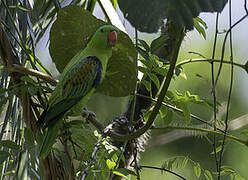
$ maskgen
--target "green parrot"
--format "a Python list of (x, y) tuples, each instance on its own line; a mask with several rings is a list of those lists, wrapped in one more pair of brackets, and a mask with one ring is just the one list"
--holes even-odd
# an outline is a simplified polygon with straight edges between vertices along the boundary
[(79, 104), (83, 107), (95, 90), (97, 86), (101, 83), (105, 75), (106, 71), (107, 64), (109, 59), (112, 55), (112, 47), (116, 45), (117, 39), (117, 35), (119, 31), (117, 28), (111, 25), (104, 25), (99, 28), (95, 33), (86, 47), (81, 52), (74, 56), (64, 69), (59, 79), (59, 82), (52, 93), (49, 99), (47, 108), (46, 108), (37, 122), (37, 127), (39, 128), (43, 127), (48, 129), (47, 130), (41, 146), (39, 154), (41, 158), (45, 158), (49, 153), (57, 137), (59, 129), (61, 126), (63, 121), (63, 117), (65, 113), (74, 107)]

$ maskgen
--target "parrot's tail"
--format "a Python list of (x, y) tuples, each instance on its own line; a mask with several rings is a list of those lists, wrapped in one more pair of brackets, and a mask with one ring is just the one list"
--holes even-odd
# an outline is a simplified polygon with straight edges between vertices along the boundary
[(41, 158), (45, 158), (50, 152), (54, 143), (56, 142), (56, 139), (58, 135), (59, 129), (61, 128), (63, 121), (63, 119), (60, 119), (56, 122), (58, 123), (54, 123), (48, 126), (48, 128), (45, 134), (45, 136), (42, 143), (40, 148), (39, 155)]

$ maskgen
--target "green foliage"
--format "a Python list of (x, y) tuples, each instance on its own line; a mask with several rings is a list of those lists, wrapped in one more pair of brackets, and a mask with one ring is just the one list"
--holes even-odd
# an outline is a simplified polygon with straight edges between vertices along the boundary
[(92, 13), (93, 13), (94, 8), (96, 3), (96, 0), (89, 0), (88, 2), (87, 0), (87, 5), (86, 9)]
[(168, 40), (168, 36), (164, 35), (162, 35), (152, 41), (151, 46), (151, 53), (154, 54), (158, 51), (161, 47), (166, 45), (166, 41)]
[[(151, 92), (151, 83), (154, 83), (157, 89), (161, 88), (160, 87), (160, 81), (157, 75), (166, 76), (168, 66), (164, 65), (156, 55), (152, 54), (151, 50), (153, 49), (143, 40), (138, 40), (138, 45), (136, 48), (139, 54), (141, 55), (142, 59), (138, 59), (142, 62), (143, 66), (138, 66), (137, 68), (140, 72), (144, 73), (144, 77), (149, 77), (149, 80), (145, 78), (142, 78), (141, 83), (143, 83), (149, 92), (150, 90)], [(154, 41), (151, 43), (154, 44)]]
[[(71, 135), (72, 140), (78, 144), (79, 146), (74, 153), (75, 157), (77, 153), (77, 155), (76, 159), (80, 161), (85, 160), (83, 161), (90, 159), (90, 156), (94, 146), (97, 140), (97, 138), (92, 132), (91, 127), (85, 124), (82, 125), (82, 123), (75, 123), (75, 119), (74, 121), (69, 122), (66, 126), (70, 127), (69, 132), (69, 134), (68, 133), (68, 132), (63, 134), (64, 138), (67, 138), (68, 136), (69, 135)], [(82, 165), (85, 163), (81, 162)], [(77, 149), (80, 147), (81, 147), (81, 149)], [(84, 152), (81, 151), (83, 150)], [(82, 158), (84, 159), (81, 159)]]
[[(90, 38), (98, 28), (106, 23), (96, 18), (87, 11), (77, 6), (69, 6), (62, 9), (58, 14), (58, 16), (52, 27), (50, 35), (50, 47), (49, 47), (52, 59), (56, 66), (60, 73), (75, 54), (76, 55), (81, 49), (85, 48)], [(102, 93), (106, 95), (118, 97), (122, 96), (126, 96), (133, 92), (135, 88), (136, 82), (136, 68), (137, 64), (136, 59), (136, 52), (133, 44), (129, 37), (124, 33), (120, 32), (118, 36), (118, 41), (116, 46), (113, 50), (113, 54), (109, 61), (107, 68), (107, 74), (103, 82), (97, 90), (97, 91)], [(69, 43), (72, 46), (68, 46)]]
[(118, 3), (118, 0), (111, 0), (111, 2), (114, 7), (115, 9)]
[[(43, 81), (38, 81), (33, 78), (32, 78), (29, 76), (22, 76), (20, 79), (25, 83), (20, 86), (14, 87), (16, 88), (11, 88), (13, 94), (14, 94), (18, 93), (15, 91), (24, 92), (28, 92), (30, 96), (36, 96), (37, 94), (38, 93), (43, 94), (44, 92), (51, 93), (52, 91), (53, 90), (49, 87), (45, 85)], [(11, 91), (10, 92), (11, 94)]]
[(42, 63), (39, 58), (35, 56), (34, 52), (30, 50), (28, 46), (26, 46), (26, 49), (30, 60), (33, 64), (38, 66), (42, 71), (50, 75), (51, 77), (51, 74), (47, 69)]
[(153, 1), (147, 0), (134, 0), (130, 1), (122, 0), (118, 0), (120, 8), (131, 24), (139, 30), (139, 31), (151, 33), (157, 32), (163, 25), (163, 19), (169, 19), (176, 23), (179, 28), (184, 26), (189, 30), (193, 29), (194, 23), (193, 18), (197, 17), (201, 12), (221, 12), (228, 0), (157, 0), (155, 4)]
[(120, 168), (115, 170), (114, 169), (113, 174), (117, 175), (126, 179), (128, 179), (128, 175), (131, 175), (136, 176), (135, 172), (131, 170), (124, 168)]
[(199, 163), (196, 163), (193, 167), (194, 173), (198, 179), (201, 175), (201, 168)]
[(215, 155), (213, 154), (216, 153), (214, 152), (219, 153), (221, 151), (222, 147), (223, 146), (220, 146), (216, 147), (215, 152), (214, 151), (211, 152), (211, 155)]
[[(167, 94), (165, 101), (167, 103), (174, 105), (183, 111), (183, 115), (185, 118), (187, 123), (189, 124), (191, 121), (190, 104), (198, 104), (203, 105), (208, 107), (208, 105), (205, 101), (200, 99), (198, 96), (199, 95), (192, 95), (188, 90), (183, 96), (183, 94), (176, 91), (175, 92), (169, 91)], [(180, 115), (182, 115), (181, 113)]]
[[(229, 175), (230, 179), (235, 180), (245, 180), (245, 178), (240, 175), (237, 171), (230, 166), (224, 165), (220, 167), (222, 168), (221, 169), (220, 173), (221, 177), (228, 177)], [(213, 174), (218, 175), (218, 172), (214, 172)]]
[[(188, 157), (176, 156), (178, 157), (173, 157), (167, 160), (163, 163), (161, 167), (169, 170), (184, 169), (188, 166), (192, 166), (192, 170), (195, 176), (200, 179), (201, 177), (205, 177), (206, 180), (213, 180), (214, 178), (213, 174), (214, 175), (218, 176), (218, 173), (216, 172), (210, 173), (212, 172), (208, 170), (203, 168), (199, 163), (194, 161)], [(244, 178), (236, 171), (231, 167), (229, 166), (222, 166), (221, 169), (221, 175), (222, 177), (226, 177), (228, 176), (233, 180), (244, 180)]]
[(184, 157), (184, 158), (182, 162), (182, 168), (185, 168), (186, 164), (187, 165), (189, 158), (188, 157)]
[(203, 169), (198, 162), (194, 162), (193, 160), (188, 157), (184, 157), (180, 156), (178, 157), (173, 157), (167, 160), (163, 163), (162, 168), (165, 168), (169, 170), (174, 170), (180, 168), (184, 169), (186, 166), (191, 165), (193, 168), (194, 175), (198, 178), (200, 178), (202, 174), (202, 171), (204, 171), (204, 176), (210, 179), (211, 179), (212, 175), (210, 171), (206, 170)]
[(11, 154), (6, 151), (0, 151), (0, 163), (1, 165), (4, 161), (8, 160), (7, 159), (10, 155)]
[(197, 31), (204, 37), (205, 40), (206, 38), (206, 34), (205, 29), (207, 29), (207, 25), (206, 24), (201, 18), (197, 17), (193, 19), (194, 21), (194, 26)]
[[(78, 173), (85, 169), (87, 165), (87, 162), (92, 161), (91, 156), (94, 148), (97, 141), (102, 136), (96, 131), (92, 132), (92, 127), (87, 124), (82, 124), (81, 120), (74, 120), (67, 123), (66, 124), (67, 129), (64, 129), (64, 132), (62, 132), (61, 136), (64, 140), (63, 141), (68, 144), (68, 148), (72, 151), (72, 157), (76, 163), (74, 163), (75, 169), (77, 173)], [(132, 171), (124, 168), (118, 168), (120, 159), (124, 158), (122, 157), (122, 152), (118, 148), (114, 146), (109, 142), (109, 138), (105, 138), (101, 143), (98, 151), (94, 160), (94, 164), (90, 168), (88, 173), (89, 173), (88, 179), (96, 178), (100, 179), (105, 178), (103, 179), (108, 179), (113, 173), (119, 176), (125, 177), (130, 174), (136, 174)], [(60, 150), (58, 142), (54, 151), (61, 157), (62, 157), (63, 163), (67, 168), (67, 169), (71, 169), (70, 163), (66, 157), (66, 154)], [(72, 138), (68, 141), (68, 137)]]
[(11, 149), (13, 152), (18, 153), (21, 149), (21, 147), (14, 142), (9, 140), (3, 140), (1, 141), (0, 142), (0, 147), (3, 148)]
[(204, 170), (204, 175), (206, 179), (207, 180), (213, 180), (213, 177), (210, 171), (208, 170)]
[(170, 124), (173, 120), (173, 111), (167, 107), (163, 105), (162, 105), (159, 111), (160, 113), (160, 117), (164, 120), (163, 123), (165, 126), (171, 125)]
[[(151, 83), (154, 83), (157, 89), (159, 89), (161, 80), (160, 81), (158, 77), (159, 75), (163, 77), (167, 75), (168, 67), (169, 65), (164, 63), (160, 61), (158, 57), (151, 52), (153, 48), (155, 52), (159, 47), (160, 49), (162, 45), (166, 40), (167, 38), (163, 36), (153, 40), (150, 46), (143, 40), (138, 40), (137, 50), (142, 58), (143, 59), (138, 59), (142, 62), (143, 66), (138, 66), (138, 70), (143, 73), (144, 73), (144, 77), (149, 77), (149, 79), (145, 78), (142, 78), (141, 83), (143, 83), (147, 90), (151, 93), (151, 87), (152, 87)], [(184, 95), (175, 90), (174, 92), (168, 91), (164, 102), (169, 104), (175, 106), (183, 111), (183, 114), (179, 113), (179, 115), (184, 117), (186, 119), (186, 123), (189, 124), (191, 120), (190, 104), (199, 104), (209, 108), (211, 108), (208, 100), (201, 99), (196, 95), (191, 94), (189, 91), (186, 91)], [(167, 107), (162, 106), (159, 112), (161, 117), (164, 121), (164, 125), (169, 125), (173, 120), (173, 111)], [(174, 78), (179, 76), (186, 80), (187, 78), (186, 74), (183, 72), (183, 68), (181, 66), (177, 66), (175, 70), (175, 74)], [(146, 120), (147, 115), (146, 113), (145, 118)]]

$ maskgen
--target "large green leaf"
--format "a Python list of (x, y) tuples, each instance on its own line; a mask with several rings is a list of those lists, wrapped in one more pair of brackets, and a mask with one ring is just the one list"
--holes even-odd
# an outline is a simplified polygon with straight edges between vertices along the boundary
[(120, 8), (123, 12), (125, 16), (130, 22), (134, 26), (140, 31), (145, 32), (152, 33), (157, 32), (162, 25), (164, 19), (168, 18), (172, 20), (180, 27), (184, 26), (188, 29), (193, 29), (194, 22), (193, 18), (197, 17), (201, 12), (221, 12), (225, 5), (228, 0), (119, 0), (118, 2)]
[[(93, 16), (87, 11), (77, 6), (74, 5), (63, 8), (58, 14), (57, 20), (53, 24), (50, 34), (50, 53), (54, 63), (59, 71), (62, 72), (67, 63), (71, 60), (71, 58), (84, 48), (85, 48), (87, 44), (91, 37), (98, 28), (106, 23), (98, 19)], [(126, 96), (132, 93), (135, 88), (137, 74), (136, 73), (137, 62), (136, 59), (136, 51), (134, 46), (128, 35), (120, 31), (118, 38), (118, 42), (115, 48), (113, 48), (113, 54), (108, 64), (107, 69), (107, 73), (105, 78), (103, 82), (97, 90), (97, 91), (102, 93), (106, 95), (119, 97), (122, 96)]]

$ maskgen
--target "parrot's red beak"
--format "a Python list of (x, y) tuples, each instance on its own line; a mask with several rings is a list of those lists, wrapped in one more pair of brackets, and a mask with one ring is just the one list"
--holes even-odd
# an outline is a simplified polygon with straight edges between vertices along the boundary
[(108, 42), (110, 46), (115, 46), (115, 45), (117, 41), (117, 32), (114, 30), (110, 32), (108, 36)]

